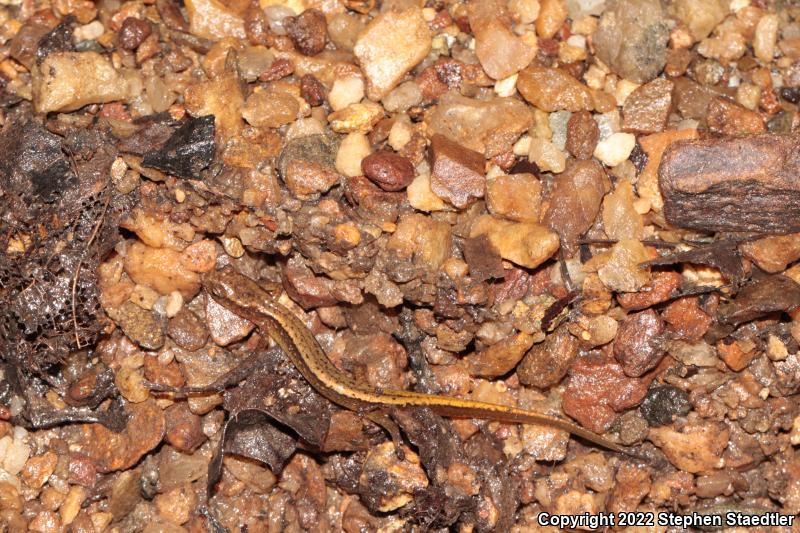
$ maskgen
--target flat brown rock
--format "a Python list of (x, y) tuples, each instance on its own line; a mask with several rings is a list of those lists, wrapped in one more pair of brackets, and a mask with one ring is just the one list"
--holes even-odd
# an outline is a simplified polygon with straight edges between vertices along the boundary
[(672, 96), (673, 82), (662, 78), (657, 78), (651, 82), (639, 87), (630, 94), (626, 100), (623, 109), (623, 129), (630, 132), (643, 133), (654, 133), (662, 131), (666, 128), (667, 122), (672, 106)]
[(131, 417), (124, 432), (116, 433), (98, 423), (80, 425), (81, 437), (81, 452), (91, 458), (97, 466), (97, 470), (101, 472), (108, 472), (127, 469), (136, 464), (144, 454), (150, 451), (161, 442), (165, 432), (165, 418), (164, 413), (156, 404), (154, 400), (128, 405)]
[(435, 194), (460, 208), (466, 207), (473, 198), (483, 197), (485, 188), (484, 159), (482, 154), (460, 145), (443, 135), (435, 134), (431, 140), (431, 189)]
[(765, 233), (785, 234), (800, 231), (800, 218), (796, 217), (800, 205), (800, 136), (765, 134), (746, 138), (698, 140), (674, 143), (665, 151), (659, 170), (659, 182), (664, 201), (664, 211), (667, 221), (677, 226), (705, 231), (747, 231)]

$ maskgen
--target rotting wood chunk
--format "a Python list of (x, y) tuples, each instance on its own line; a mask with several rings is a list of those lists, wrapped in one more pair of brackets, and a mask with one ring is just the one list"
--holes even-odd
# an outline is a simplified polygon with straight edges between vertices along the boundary
[(681, 227), (707, 231), (746, 231), (783, 234), (800, 231), (800, 220), (796, 215), (800, 206), (800, 135), (787, 136), (766, 134), (745, 138), (686, 141), (673, 144), (664, 154), (659, 171), (659, 181), (664, 201), (664, 212), (668, 222)]

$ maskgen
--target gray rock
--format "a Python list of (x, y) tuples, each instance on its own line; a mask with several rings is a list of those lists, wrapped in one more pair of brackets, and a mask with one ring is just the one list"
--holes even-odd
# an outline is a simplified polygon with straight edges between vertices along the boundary
[(667, 45), (669, 37), (668, 23), (660, 0), (618, 0), (610, 4), (601, 17), (594, 41), (597, 56), (611, 68), (614, 72), (622, 77), (638, 83), (645, 83), (655, 78), (665, 66)]

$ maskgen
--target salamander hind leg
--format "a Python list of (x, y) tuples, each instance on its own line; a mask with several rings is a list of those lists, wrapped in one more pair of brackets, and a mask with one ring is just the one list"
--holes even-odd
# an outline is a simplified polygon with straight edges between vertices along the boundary
[(406, 457), (402, 447), (403, 442), (399, 426), (391, 419), (387, 411), (381, 409), (379, 410), (365, 410), (360, 413), (368, 419), (383, 428), (389, 435), (394, 445), (395, 452), (399, 460), (403, 461)]

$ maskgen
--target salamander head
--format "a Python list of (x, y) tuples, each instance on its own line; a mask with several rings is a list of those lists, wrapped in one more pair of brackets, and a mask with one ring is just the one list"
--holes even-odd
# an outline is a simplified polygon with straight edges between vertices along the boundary
[(226, 266), (221, 269), (207, 273), (203, 278), (203, 285), (208, 294), (219, 303), (227, 307), (235, 309), (257, 309), (266, 301), (270, 299), (269, 293), (262, 288), (257, 282), (244, 275), (237, 272), (230, 266)]

